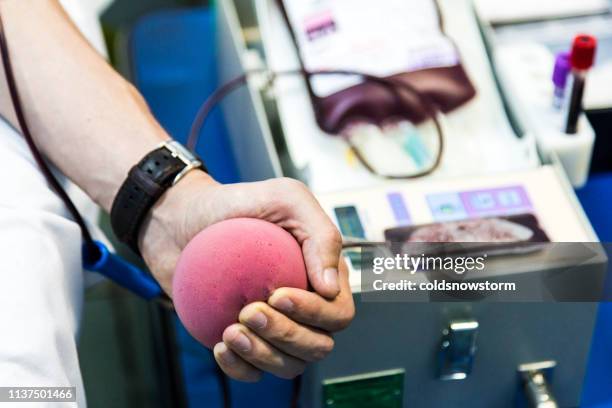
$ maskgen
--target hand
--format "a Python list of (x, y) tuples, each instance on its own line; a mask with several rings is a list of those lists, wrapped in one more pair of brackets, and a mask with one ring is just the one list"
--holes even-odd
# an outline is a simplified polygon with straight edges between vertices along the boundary
[(289, 379), (301, 374), (308, 363), (320, 360), (332, 351), (334, 344), (331, 333), (344, 329), (354, 317), (354, 305), (348, 279), (348, 269), (342, 261), (339, 270), (340, 292), (333, 300), (327, 299), (315, 293), (293, 288), (285, 288), (277, 289), (266, 303), (259, 302), (248, 305), (240, 312), (239, 322), (226, 329), (223, 335), (223, 342), (216, 345), (214, 349), (215, 359), (226, 374), (238, 380), (254, 382), (259, 380), (263, 371), (270, 372), (279, 377)]
[[(341, 241), (339, 233), (308, 189), (300, 182), (290, 179), (276, 179), (255, 183), (220, 185), (203, 172), (194, 171), (169, 190), (155, 206), (143, 227), (139, 244), (145, 261), (158, 281), (168, 294), (172, 295), (172, 275), (181, 251), (194, 236), (209, 225), (230, 218), (245, 217), (258, 218), (272, 222), (291, 232), (302, 247), (309, 280), (316, 293), (286, 288), (277, 290), (265, 304), (261, 302), (246, 306), (240, 314), (240, 324), (230, 326), (224, 333), (224, 342), (215, 346), (215, 356), (222, 369), (232, 377), (247, 381), (259, 379), (260, 370), (269, 371), (281, 377), (293, 377), (301, 373), (306, 362), (320, 359), (330, 351), (334, 344), (329, 333), (347, 327), (355, 314), (345, 265), (338, 270)], [(240, 333), (246, 337), (249, 347)]]

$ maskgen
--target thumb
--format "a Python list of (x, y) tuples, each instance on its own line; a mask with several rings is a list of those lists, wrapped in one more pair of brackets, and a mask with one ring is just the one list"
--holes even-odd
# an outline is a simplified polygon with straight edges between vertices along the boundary
[(332, 226), (323, 231), (320, 231), (305, 241), (302, 246), (307, 270), (310, 283), (316, 292), (322, 296), (331, 299), (335, 298), (340, 291), (338, 269), (340, 254), (342, 247), (342, 241), (339, 232)]

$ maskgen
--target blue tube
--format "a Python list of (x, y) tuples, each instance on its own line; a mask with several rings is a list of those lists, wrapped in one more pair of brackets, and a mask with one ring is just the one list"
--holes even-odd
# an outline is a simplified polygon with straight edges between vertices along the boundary
[(92, 260), (87, 251), (86, 245), (83, 248), (83, 265), (85, 269), (102, 274), (116, 283), (148, 301), (163, 295), (162, 289), (152, 276), (131, 264), (115, 254), (111, 253), (105, 245), (98, 241), (94, 241), (99, 250), (99, 255)]

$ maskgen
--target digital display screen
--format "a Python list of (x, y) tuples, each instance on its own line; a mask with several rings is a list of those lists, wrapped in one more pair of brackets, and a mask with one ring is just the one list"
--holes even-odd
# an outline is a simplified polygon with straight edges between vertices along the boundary
[(347, 206), (343, 207), (338, 207), (334, 209), (334, 211), (342, 236), (362, 239), (366, 239), (364, 228), (357, 211), (356, 207), (352, 206)]

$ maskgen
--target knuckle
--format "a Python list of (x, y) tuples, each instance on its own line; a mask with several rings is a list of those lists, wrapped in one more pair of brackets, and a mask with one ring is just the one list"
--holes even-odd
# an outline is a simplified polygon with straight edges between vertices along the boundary
[(308, 189), (304, 183), (298, 180), (291, 178), (288, 177), (284, 177), (277, 180), (277, 185), (285, 191), (289, 190), (290, 191), (292, 190), (297, 191), (308, 191)]
[(279, 357), (275, 355), (271, 349), (267, 345), (262, 347), (256, 347), (245, 360), (255, 366), (260, 368), (271, 367), (277, 366), (280, 360)]
[(314, 304), (308, 306), (310, 307), (304, 313), (308, 321), (312, 323), (318, 328), (325, 320), (323, 306), (317, 303)]
[(355, 314), (354, 309), (353, 307), (346, 307), (342, 309), (342, 310), (338, 315), (338, 317), (336, 321), (336, 330), (343, 330), (347, 328), (349, 326), (353, 319)]
[(287, 324), (280, 330), (279, 331), (278, 336), (278, 340), (285, 342), (292, 342), (295, 340), (297, 332), (296, 326), (293, 324)]
[(331, 246), (335, 249), (337, 248), (341, 248), (342, 244), (342, 237), (338, 229), (333, 226), (331, 226), (323, 232), (323, 239)]
[(347, 308), (347, 316), (350, 322), (353, 320), (356, 314), (355, 305), (352, 296), (349, 296), (350, 301), (349, 302)]
[(323, 346), (323, 351), (327, 354), (331, 353), (333, 350), (335, 346), (335, 342), (333, 338), (331, 337), (327, 337), (327, 339)]
[(335, 345), (334, 341), (331, 337), (327, 337), (326, 340), (322, 341), (316, 348), (313, 352), (312, 357), (312, 361), (319, 361), (323, 359), (329, 355), (333, 350)]
[(287, 213), (291, 211), (292, 207), (290, 200), (288, 200), (286, 194), (276, 193), (270, 196), (267, 203), (267, 207), (283, 213)]
[(257, 367), (264, 369), (267, 367), (271, 366), (271, 362), (273, 359), (270, 353), (260, 351), (256, 351), (247, 359), (245, 359), (247, 362)]

